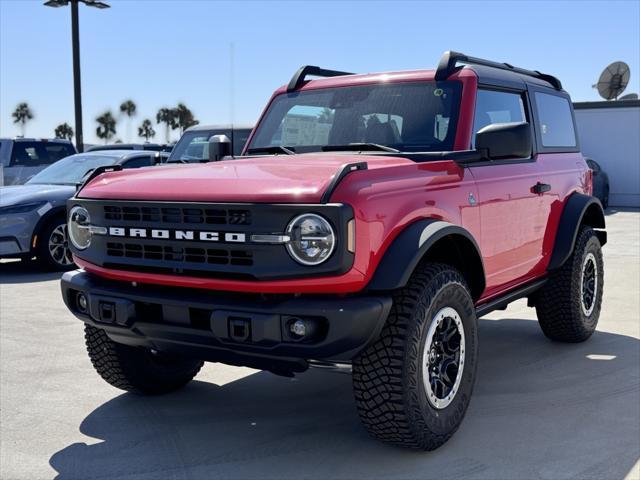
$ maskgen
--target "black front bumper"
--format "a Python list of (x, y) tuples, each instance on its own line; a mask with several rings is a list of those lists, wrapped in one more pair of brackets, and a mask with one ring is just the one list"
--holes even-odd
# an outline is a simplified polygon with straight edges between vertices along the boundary
[[(82, 270), (64, 273), (61, 282), (63, 298), (68, 308), (80, 319), (86, 323), (105, 330), (111, 339), (119, 343), (178, 353), (206, 360), (278, 371), (301, 371), (307, 368), (307, 360), (348, 361), (378, 336), (391, 307), (391, 296), (264, 296), (144, 285), (134, 286), (129, 283), (109, 281), (92, 275)], [(291, 332), (291, 324), (299, 319), (309, 326), (307, 336), (299, 337)], [(88, 307), (84, 312), (77, 299), (81, 293), (85, 295)]]

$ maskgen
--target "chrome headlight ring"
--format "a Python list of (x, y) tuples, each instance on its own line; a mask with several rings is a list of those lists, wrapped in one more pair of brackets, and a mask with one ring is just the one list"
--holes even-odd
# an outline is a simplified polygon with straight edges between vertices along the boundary
[(324, 262), (329, 259), (335, 248), (336, 242), (336, 236), (333, 228), (327, 219), (317, 214), (308, 213), (297, 216), (289, 222), (286, 231), (289, 240), (286, 244), (287, 251), (294, 260), (301, 264), (309, 266), (315, 266)]

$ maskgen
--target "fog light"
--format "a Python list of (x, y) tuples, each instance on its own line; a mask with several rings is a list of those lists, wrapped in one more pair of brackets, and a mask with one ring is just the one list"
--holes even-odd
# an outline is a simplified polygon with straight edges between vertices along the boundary
[(77, 296), (76, 301), (78, 308), (78, 310), (82, 313), (86, 313), (88, 310), (88, 301), (86, 295), (83, 293), (78, 293)]
[(299, 319), (290, 324), (290, 331), (295, 335), (300, 337), (304, 337), (307, 333), (308, 328), (307, 323), (303, 320)]

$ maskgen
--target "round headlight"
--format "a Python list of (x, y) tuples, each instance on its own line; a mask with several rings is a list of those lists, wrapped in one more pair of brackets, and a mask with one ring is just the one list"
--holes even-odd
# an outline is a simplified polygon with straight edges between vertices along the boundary
[(286, 246), (289, 253), (296, 261), (304, 265), (317, 265), (327, 260), (333, 252), (335, 246), (336, 240), (334, 232), (331, 226), (327, 220), (320, 216), (315, 214), (303, 214), (293, 219), (287, 227), (287, 233), (290, 239)]
[(91, 241), (90, 218), (89, 212), (83, 207), (79, 206), (75, 206), (70, 211), (68, 223), (68, 235), (71, 242), (78, 250), (83, 250), (90, 246)]

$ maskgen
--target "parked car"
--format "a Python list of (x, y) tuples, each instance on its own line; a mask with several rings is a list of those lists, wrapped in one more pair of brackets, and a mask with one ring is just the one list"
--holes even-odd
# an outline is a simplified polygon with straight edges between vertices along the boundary
[(586, 158), (587, 164), (592, 171), (593, 181), (593, 195), (599, 199), (605, 209), (609, 207), (609, 194), (610, 188), (608, 175), (596, 161), (590, 158)]
[(235, 156), (240, 155), (252, 130), (252, 126), (242, 125), (233, 127), (229, 126), (197, 125), (186, 130), (181, 137), (173, 149), (168, 161), (170, 163), (189, 163), (206, 162), (210, 161), (209, 152), (209, 140), (212, 136), (219, 135), (226, 135), (231, 142), (230, 153)]
[(17, 258), (28, 259), (36, 257), (48, 268), (54, 270), (64, 270), (73, 267), (73, 262), (68, 245), (66, 222), (66, 201), (74, 195), (77, 186), (89, 172), (98, 167), (110, 165), (120, 165), (125, 169), (155, 165), (160, 152), (128, 151), (91, 152), (72, 155), (49, 166), (37, 174), (24, 185), (0, 187), (0, 258)]
[(85, 149), (85, 151), (90, 152), (94, 151), (117, 150), (138, 150), (155, 151), (170, 152), (173, 147), (172, 145), (148, 143), (134, 144), (136, 143), (119, 143), (121, 144), (115, 143), (116, 144), (98, 145), (93, 145)]
[(602, 204), (592, 195), (589, 169), (578, 146), (570, 96), (554, 76), (447, 51), (435, 70), (356, 75), (312, 67), (301, 67), (288, 84), (275, 91), (241, 157), (217, 162), (125, 173), (104, 173), (85, 185), (69, 202), (69, 238), (81, 269), (62, 276), (62, 294), (67, 306), (85, 325), (85, 340), (91, 362), (102, 378), (117, 388), (148, 394), (166, 393), (186, 385), (207, 361), (244, 365), (291, 377), (311, 366), (351, 366), (356, 406), (363, 424), (375, 438), (405, 447), (432, 450), (446, 442), (460, 426), (471, 398), (478, 366), (478, 318), (523, 297), (535, 310), (544, 335), (558, 342), (583, 342), (594, 333), (602, 307), (603, 261), (601, 246), (607, 242)]
[(71, 142), (67, 140), (57, 139), (15, 138), (11, 139), (3, 138), (0, 142), (0, 186), (15, 185), (23, 184), (31, 177), (53, 163), (65, 157), (78, 153)]

